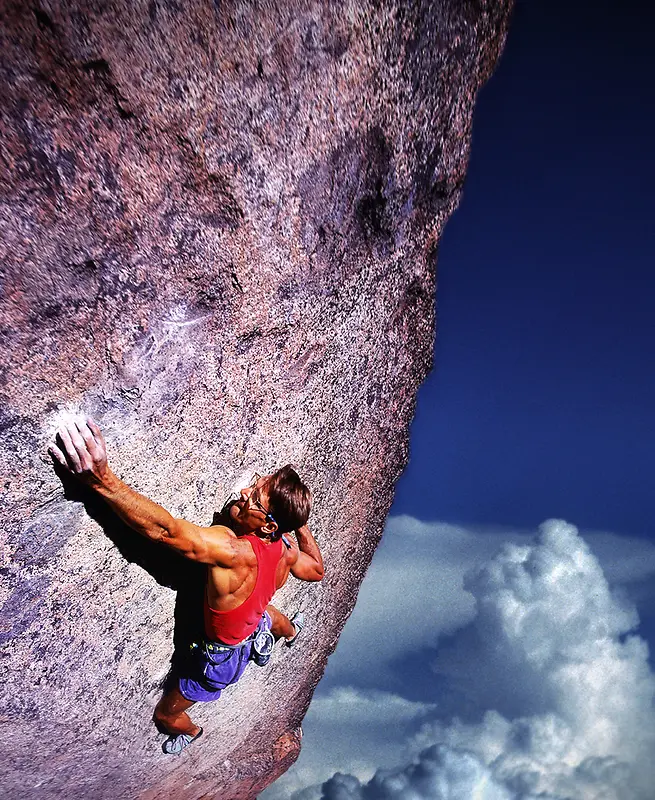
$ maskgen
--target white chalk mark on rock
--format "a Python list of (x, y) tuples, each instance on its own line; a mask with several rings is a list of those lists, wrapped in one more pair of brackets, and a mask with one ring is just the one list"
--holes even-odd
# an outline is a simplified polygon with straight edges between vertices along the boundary
[(187, 317), (187, 307), (183, 304), (179, 304), (171, 309), (168, 318), (163, 321), (163, 324), (167, 326), (182, 327), (187, 327), (196, 325), (212, 316), (208, 314), (189, 319)]

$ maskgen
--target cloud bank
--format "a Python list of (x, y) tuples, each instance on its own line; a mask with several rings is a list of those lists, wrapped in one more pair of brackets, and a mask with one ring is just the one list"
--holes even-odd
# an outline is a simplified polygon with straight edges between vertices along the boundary
[(398, 671), (393, 659), (428, 645), (436, 646), (439, 636), (453, 633), (471, 621), (475, 614), (474, 598), (463, 586), (465, 573), (492, 557), (506, 541), (528, 541), (529, 533), (486, 530), (482, 533), (446, 523), (426, 523), (408, 516), (399, 516), (388, 519), (383, 539), (362, 585), (356, 606), (341, 636), (322, 685), (353, 684), (363, 689), (373, 685), (390, 690), (398, 690)]
[[(298, 765), (266, 792), (261, 800), (321, 800), (422, 799), (543, 800), (652, 800), (655, 777), (651, 753), (655, 752), (654, 680), (645, 642), (634, 633), (639, 617), (626, 595), (643, 596), (655, 573), (655, 547), (649, 542), (606, 534), (589, 534), (594, 554), (573, 526), (557, 520), (543, 524), (536, 539), (525, 532), (477, 531), (403, 517), (390, 519), (382, 546), (362, 587), (359, 601), (304, 723), (306, 735)], [(421, 662), (422, 674), (411, 668)]]
[(434, 664), (435, 671), (458, 681), (460, 688), (478, 691), (481, 680), (487, 701), (506, 705), (513, 686), (532, 712), (509, 719), (496, 710), (487, 711), (479, 723), (457, 721), (427, 723), (413, 741), (415, 746), (428, 745), (410, 765), (392, 770), (380, 770), (366, 784), (351, 776), (335, 776), (323, 785), (321, 797), (327, 800), (474, 798), (568, 798), (584, 800), (651, 800), (655, 783), (652, 755), (655, 751), (655, 677), (649, 667), (647, 645), (632, 632), (639, 620), (634, 609), (612, 592), (598, 562), (574, 527), (558, 520), (542, 524), (538, 538), (532, 545), (506, 545), (497, 556), (465, 579), (465, 588), (474, 596), (476, 613), (472, 622)]
[(355, 777), (349, 775), (337, 774), (323, 784), (321, 798), (325, 800), (366, 800), (374, 798), (382, 800), (512, 800), (513, 795), (493, 778), (489, 769), (471, 754), (452, 750), (446, 747), (435, 745), (421, 753), (417, 760), (402, 770), (390, 771), (380, 771), (363, 787)]
[[(349, 687), (336, 687), (314, 698), (303, 726), (304, 731), (310, 730), (311, 744), (306, 749), (307, 733), (303, 739), (303, 750), (297, 764), (280, 780), (266, 791), (262, 797), (272, 800), (317, 800), (320, 796), (320, 783), (331, 777), (337, 767), (364, 781), (370, 778), (379, 764), (395, 765), (410, 757), (413, 751), (404, 751), (398, 742), (409, 741), (428, 717), (436, 711), (436, 704), (408, 700), (395, 694), (378, 690), (360, 690)], [(329, 752), (327, 759), (322, 756)]]

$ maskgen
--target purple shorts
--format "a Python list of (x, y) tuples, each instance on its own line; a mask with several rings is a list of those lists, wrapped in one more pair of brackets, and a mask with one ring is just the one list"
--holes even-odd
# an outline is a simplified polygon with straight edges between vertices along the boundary
[[(253, 641), (249, 638), (243, 644), (228, 648), (220, 652), (211, 652), (201, 645), (196, 648), (190, 662), (186, 677), (179, 677), (179, 691), (188, 700), (196, 702), (208, 702), (219, 698), (222, 692), (228, 685), (235, 684), (243, 674), (251, 656)], [(269, 614), (265, 611), (255, 631), (270, 630), (272, 623)]]

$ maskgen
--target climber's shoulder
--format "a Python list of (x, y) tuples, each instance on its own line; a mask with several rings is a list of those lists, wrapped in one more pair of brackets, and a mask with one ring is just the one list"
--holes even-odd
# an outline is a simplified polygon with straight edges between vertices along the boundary
[(299, 548), (297, 543), (291, 535), (287, 534), (283, 534), (281, 538), (284, 544), (283, 551), (281, 558), (287, 565), (292, 566), (298, 561), (299, 553)]
[(283, 546), (276, 570), (276, 588), (281, 588), (286, 582), (290, 573), (291, 569), (298, 559), (298, 548), (296, 543), (287, 533), (282, 536)]
[(189, 559), (215, 566), (230, 568), (247, 566), (257, 561), (252, 548), (249, 542), (237, 536), (235, 532), (225, 525), (213, 525), (209, 527), (201, 527), (187, 521), (180, 519), (174, 520), (169, 537), (171, 541), (166, 543), (174, 547)]
[(218, 524), (214, 525), (207, 529), (207, 535), (212, 537), (215, 545), (222, 551), (230, 552), (234, 566), (246, 565), (250, 566), (257, 563), (257, 559), (252, 545), (247, 536), (240, 536), (233, 529), (228, 526)]

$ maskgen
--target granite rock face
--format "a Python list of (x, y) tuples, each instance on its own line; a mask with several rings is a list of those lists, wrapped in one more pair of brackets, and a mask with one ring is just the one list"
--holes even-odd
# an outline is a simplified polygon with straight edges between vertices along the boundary
[[(493, 68), (504, 39), (511, 0), (212, 2), (208, 0), (40, 0), (33, 4), (2, 0), (0, 33), (1, 131), (0, 186), (0, 445), (3, 521), (0, 537), (3, 750), (0, 796), (15, 798), (251, 798), (291, 765), (300, 747), (300, 724), (380, 537), (396, 480), (405, 464), (416, 390), (432, 363), (436, 247), (444, 223), (458, 201), (465, 174), (474, 96)], [(303, 607), (309, 622), (297, 647), (277, 648), (267, 668), (254, 667), (217, 702), (193, 710), (206, 736), (180, 758), (163, 756), (151, 718), (172, 656), (174, 639), (182, 648), (196, 630), (203, 572), (130, 531), (75, 487), (61, 484), (45, 452), (62, 413), (80, 410), (97, 418), (106, 433), (112, 466), (125, 480), (178, 515), (206, 525), (243, 474), (294, 462), (314, 492), (315, 506), (310, 522), (326, 558), (326, 578), (311, 586), (291, 579), (275, 601), (287, 613)]]

